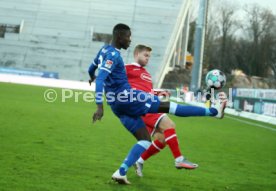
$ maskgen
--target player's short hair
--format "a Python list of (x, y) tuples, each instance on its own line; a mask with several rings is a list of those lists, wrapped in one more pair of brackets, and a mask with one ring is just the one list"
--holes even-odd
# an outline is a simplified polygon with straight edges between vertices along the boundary
[(145, 50), (149, 51), (150, 53), (152, 50), (152, 48), (146, 45), (142, 44), (138, 44), (137, 46), (136, 44), (134, 51), (134, 55), (137, 53), (141, 52)]
[(130, 31), (130, 27), (127, 25), (122, 23), (118, 23), (120, 24), (115, 25), (113, 29), (113, 36), (115, 36), (119, 34), (120, 32), (129, 31)]

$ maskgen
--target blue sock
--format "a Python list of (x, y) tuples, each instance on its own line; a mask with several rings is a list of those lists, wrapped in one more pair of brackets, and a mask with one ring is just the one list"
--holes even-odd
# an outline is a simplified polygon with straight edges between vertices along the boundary
[(213, 116), (217, 115), (217, 110), (214, 108), (208, 108), (193, 106), (188, 106), (177, 104), (173, 102), (170, 103), (170, 108), (169, 113), (174, 115), (183, 117), (196, 116)]
[(132, 148), (128, 154), (126, 158), (120, 167), (119, 171), (122, 176), (126, 175), (128, 168), (132, 166), (139, 158), (142, 153), (150, 146), (151, 142), (144, 140), (140, 140), (142, 141), (138, 141)]

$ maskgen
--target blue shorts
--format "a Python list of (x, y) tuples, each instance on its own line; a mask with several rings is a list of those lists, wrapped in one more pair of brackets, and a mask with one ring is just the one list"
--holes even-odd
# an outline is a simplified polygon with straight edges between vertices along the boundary
[[(110, 105), (113, 112), (120, 120), (123, 125), (124, 125), (126, 129), (132, 133), (136, 133), (137, 129), (146, 127), (143, 121), (140, 116), (144, 115), (150, 111), (157, 111), (159, 107), (160, 103), (160, 101), (158, 97), (139, 90), (135, 90), (131, 89), (132, 90), (127, 90), (125, 99), (122, 99), (118, 100), (118, 99)], [(128, 94), (131, 93), (128, 91), (132, 91), (132, 95)]]

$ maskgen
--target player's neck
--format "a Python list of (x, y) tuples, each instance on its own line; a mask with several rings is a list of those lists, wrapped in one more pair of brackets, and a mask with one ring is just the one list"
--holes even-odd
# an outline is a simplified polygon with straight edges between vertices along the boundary
[(135, 60), (135, 64), (139, 65), (141, 67), (145, 67), (143, 65), (136, 61)]
[(111, 42), (111, 46), (112, 46), (117, 49), (120, 50), (122, 48), (119, 44), (114, 41)]

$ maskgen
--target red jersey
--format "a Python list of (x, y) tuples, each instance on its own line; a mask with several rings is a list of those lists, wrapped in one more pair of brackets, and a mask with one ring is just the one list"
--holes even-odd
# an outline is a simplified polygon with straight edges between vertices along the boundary
[(139, 90), (141, 90), (147, 92), (151, 92), (153, 87), (152, 80), (151, 76), (145, 68), (136, 63), (131, 63), (133, 64), (129, 64), (125, 65), (128, 81), (132, 88)]

